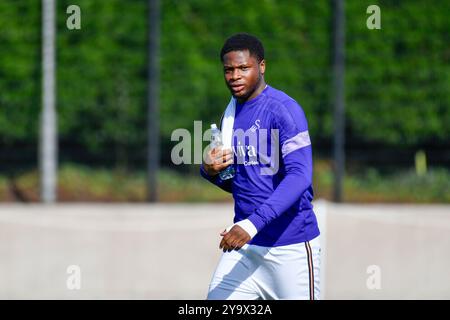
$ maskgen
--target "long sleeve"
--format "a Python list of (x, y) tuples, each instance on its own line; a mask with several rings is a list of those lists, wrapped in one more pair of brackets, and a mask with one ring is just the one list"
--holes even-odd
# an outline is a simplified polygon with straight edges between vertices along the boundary
[(282, 107), (283, 112), (279, 112), (274, 119), (274, 125), (279, 133), (279, 144), (285, 173), (284, 177), (269, 198), (257, 209), (248, 218), (259, 231), (272, 221), (285, 212), (299, 200), (302, 195), (312, 184), (312, 150), (308, 130), (307, 121), (302, 109), (294, 100), (285, 102), (287, 105), (295, 102), (295, 106), (289, 108), (286, 106)]
[(201, 176), (207, 180), (220, 188), (225, 191), (229, 193), (232, 193), (232, 181), (233, 179), (224, 180), (220, 179), (219, 175), (212, 176), (208, 175), (204, 168), (202, 163), (200, 168), (200, 172)]

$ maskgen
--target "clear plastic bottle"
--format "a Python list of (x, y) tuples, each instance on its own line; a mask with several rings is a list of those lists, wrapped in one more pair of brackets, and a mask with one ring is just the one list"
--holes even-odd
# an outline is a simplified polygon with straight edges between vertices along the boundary
[[(215, 148), (219, 148), (221, 149), (223, 148), (222, 135), (216, 124), (211, 124), (211, 149)], [(223, 170), (219, 173), (219, 175), (220, 179), (225, 180), (229, 179), (234, 177), (235, 173), (235, 171), (233, 165), (230, 165)]]

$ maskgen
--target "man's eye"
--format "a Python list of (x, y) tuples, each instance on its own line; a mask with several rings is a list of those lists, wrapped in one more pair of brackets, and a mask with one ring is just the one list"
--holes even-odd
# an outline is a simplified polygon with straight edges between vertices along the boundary
[(248, 70), (248, 67), (242, 67), (241, 70), (246, 71)]

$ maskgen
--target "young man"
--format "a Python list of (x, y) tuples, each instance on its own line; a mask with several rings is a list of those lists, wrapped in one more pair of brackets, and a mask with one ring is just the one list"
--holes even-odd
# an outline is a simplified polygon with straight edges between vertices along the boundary
[[(211, 150), (201, 168), (202, 176), (224, 190), (233, 194), (235, 205), (234, 225), (221, 232), (222, 239), (219, 246), (224, 252), (209, 285), (208, 299), (319, 299), (320, 246), (318, 239), (320, 233), (311, 202), (313, 198), (312, 179), (312, 153), (306, 117), (298, 103), (286, 94), (267, 85), (264, 79), (265, 65), (263, 44), (255, 37), (241, 32), (227, 39), (220, 54), (224, 69), (225, 82), (231, 92), (235, 106), (233, 132), (245, 131), (245, 135), (233, 135), (232, 148), (225, 151)], [(218, 173), (231, 164), (236, 169), (233, 179), (221, 180)]]

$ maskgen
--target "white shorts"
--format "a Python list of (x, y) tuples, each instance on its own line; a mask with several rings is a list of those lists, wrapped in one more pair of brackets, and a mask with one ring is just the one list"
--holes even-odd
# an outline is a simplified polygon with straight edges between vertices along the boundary
[(227, 300), (286, 299), (319, 299), (320, 291), (320, 250), (319, 236), (310, 241), (291, 245), (272, 247), (266, 247), (246, 244), (240, 250), (223, 253), (210, 283), (207, 298), (209, 300)]

